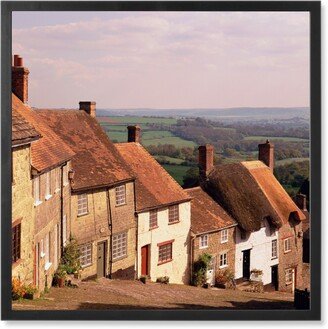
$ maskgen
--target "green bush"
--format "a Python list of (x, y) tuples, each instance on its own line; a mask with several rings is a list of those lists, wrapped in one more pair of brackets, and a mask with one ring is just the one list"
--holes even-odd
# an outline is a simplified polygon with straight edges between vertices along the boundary
[(63, 255), (61, 259), (62, 270), (66, 272), (68, 274), (72, 274), (80, 270), (81, 269), (80, 260), (80, 253), (78, 245), (76, 239), (72, 237), (70, 237), (69, 242), (64, 248), (63, 253)]
[(207, 271), (212, 258), (213, 257), (209, 254), (205, 253), (201, 254), (196, 262), (194, 262), (193, 269), (192, 284), (195, 286), (202, 286), (206, 283)]

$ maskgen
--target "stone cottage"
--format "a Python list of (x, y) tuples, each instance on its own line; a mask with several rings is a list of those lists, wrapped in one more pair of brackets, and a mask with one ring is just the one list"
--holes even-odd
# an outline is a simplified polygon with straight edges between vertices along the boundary
[(146, 276), (155, 281), (160, 278), (167, 276), (170, 283), (183, 283), (188, 284), (190, 279), (189, 264), (190, 197), (170, 175), (165, 170), (143, 147), (140, 143), (140, 127), (136, 126), (128, 126), (128, 143), (123, 143), (115, 144), (117, 149), (136, 178), (135, 184), (136, 202), (137, 234), (137, 252), (136, 256), (137, 270), (137, 277)]
[[(30, 181), (27, 195), (16, 197), (13, 193), (13, 200), (14, 208), (23, 202), (29, 203), (32, 197), (32, 217), (34, 230), (33, 235), (33, 248), (28, 253), (33, 255), (33, 283), (41, 290), (51, 285), (52, 276), (57, 268), (60, 259), (62, 243), (60, 239), (62, 232), (68, 232), (70, 228), (68, 227), (70, 212), (69, 213), (70, 191), (68, 173), (70, 166), (70, 160), (75, 153), (62, 141), (36, 112), (27, 105), (28, 89), (28, 76), (29, 72), (23, 65), (23, 60), (15, 54), (12, 79), (12, 106), (14, 111), (39, 133), (39, 138), (32, 143), (26, 158), (30, 157), (30, 165), (19, 168), (17, 162), (13, 161), (14, 166), (13, 170), (14, 176), (21, 175), (28, 175)], [(21, 245), (25, 243), (25, 238), (30, 245), (29, 235), (23, 236), (21, 231)], [(13, 242), (19, 234), (19, 230), (13, 230)], [(26, 213), (30, 214), (30, 203), (26, 208)]]
[(271, 285), (276, 289), (283, 291), (292, 291), (298, 286), (302, 284), (302, 221), (306, 218), (273, 175), (274, 153), (273, 145), (269, 141), (259, 145), (259, 161), (249, 161), (217, 166), (213, 167), (213, 148), (210, 144), (199, 148), (199, 158), (201, 185), (238, 223), (236, 234), (235, 279), (246, 280), (250, 279), (253, 271), (258, 270), (262, 272), (262, 280), (264, 285)]
[(191, 261), (195, 263), (202, 254), (206, 253), (212, 255), (211, 265), (208, 274), (208, 280), (211, 285), (215, 285), (215, 279), (219, 272), (224, 273), (227, 269), (233, 274), (235, 271), (235, 238), (237, 222), (216, 202), (200, 187), (196, 187), (185, 190), (192, 199), (191, 204)]
[(75, 152), (72, 162), (74, 173), (71, 186), (71, 234), (77, 240), (80, 247), (82, 271), (82, 278), (99, 277), (106, 277), (126, 279), (133, 279), (135, 275), (136, 233), (136, 226), (134, 214), (135, 210), (134, 177), (111, 141), (96, 120), (96, 102), (82, 101), (78, 110), (37, 110), (38, 114), (47, 121), (51, 127)]

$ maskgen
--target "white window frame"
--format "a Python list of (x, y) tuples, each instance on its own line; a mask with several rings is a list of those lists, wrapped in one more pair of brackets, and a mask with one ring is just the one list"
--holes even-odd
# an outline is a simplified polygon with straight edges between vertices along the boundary
[(78, 194), (77, 197), (77, 209), (78, 213), (77, 214), (78, 216), (82, 216), (88, 214), (88, 194), (86, 193), (82, 193), (84, 194)]
[(278, 257), (278, 241), (279, 240), (275, 239), (271, 241), (271, 258), (273, 259), (277, 259)]
[[(85, 268), (92, 265), (92, 243), (88, 243), (79, 246), (80, 258), (80, 263), (82, 268)], [(84, 261), (85, 259), (85, 263)]]
[(114, 234), (112, 237), (112, 257), (113, 261), (123, 258), (127, 257), (128, 253), (128, 232), (122, 232), (120, 233)]
[[(159, 265), (170, 262), (173, 260), (173, 242), (170, 242), (163, 244), (158, 247), (158, 265)], [(164, 259), (163, 256), (163, 252), (166, 257)], [(162, 248), (168, 248), (169, 246), (169, 249), (162, 250), (164, 249)]]
[(62, 221), (63, 229), (62, 227), (63, 234), (63, 238), (62, 236), (63, 242), (63, 246), (66, 246), (67, 240), (67, 215), (65, 215), (67, 214), (63, 215), (63, 223)]
[(291, 237), (287, 237), (289, 238), (284, 239), (284, 253), (292, 252), (290, 251), (292, 250), (291, 247), (292, 249), (291, 242)]
[(116, 187), (115, 188), (115, 198), (116, 206), (126, 205), (126, 188), (125, 184), (123, 184)]
[(180, 220), (179, 205), (173, 205), (168, 208), (168, 223), (171, 224), (178, 223)]
[(40, 251), (40, 258), (44, 258), (45, 257), (44, 246), (44, 239), (41, 239), (40, 244), (39, 242), (40, 249), (39, 247)]
[(228, 242), (228, 229), (225, 229), (221, 231), (221, 243), (225, 243)]
[(149, 228), (150, 230), (154, 229), (158, 227), (158, 211), (156, 210), (151, 210), (149, 213)]
[(51, 192), (51, 172), (49, 171), (45, 173), (46, 184), (44, 185), (46, 185), (45, 194), (45, 200), (49, 200), (52, 197)]
[(219, 262), (219, 266), (220, 268), (224, 268), (228, 266), (228, 259), (227, 255), (228, 253), (226, 252), (221, 254), (220, 255)]
[(35, 176), (33, 179), (33, 189), (34, 205), (37, 206), (42, 203), (40, 196), (40, 176)]
[(48, 232), (45, 237), (45, 243), (44, 241), (45, 247), (44, 253), (45, 255), (45, 270), (47, 270), (51, 267), (52, 263), (51, 263), (50, 246), (50, 232)]
[(199, 248), (202, 249), (208, 248), (208, 244), (209, 236), (208, 234), (203, 234), (205, 235), (201, 235), (199, 239)]

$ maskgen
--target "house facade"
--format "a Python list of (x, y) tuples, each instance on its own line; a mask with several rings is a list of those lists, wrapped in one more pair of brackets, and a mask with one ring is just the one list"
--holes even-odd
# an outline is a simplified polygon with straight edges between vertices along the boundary
[(156, 281), (161, 278), (169, 277), (169, 283), (188, 284), (190, 279), (189, 266), (190, 209), (190, 198), (184, 191), (148, 152), (144, 149), (140, 143), (140, 127), (131, 125), (128, 129), (128, 143), (115, 144), (119, 152), (135, 176), (137, 236), (137, 253), (136, 257), (137, 269), (137, 278), (144, 276), (149, 277), (151, 281)]
[(214, 286), (216, 277), (220, 271), (222, 272), (229, 270), (233, 275), (235, 272), (235, 259), (236, 229), (237, 223), (233, 218), (200, 187), (196, 187), (185, 190), (192, 199), (191, 204), (191, 259), (193, 264), (199, 257), (205, 253), (211, 255), (212, 259), (210, 268), (208, 272), (208, 283)]
[(135, 279), (136, 232), (135, 211), (134, 177), (129, 171), (125, 163), (114, 146), (96, 120), (96, 106), (95, 102), (82, 101), (78, 110), (38, 110), (39, 115), (47, 119), (52, 128), (75, 152), (72, 162), (74, 173), (71, 183), (71, 234), (78, 242), (81, 255), (80, 260), (82, 267), (82, 278), (103, 277), (126, 279)]
[(274, 146), (268, 141), (259, 145), (259, 161), (248, 161), (213, 167), (213, 148), (210, 144), (199, 148), (199, 161), (201, 186), (235, 219), (238, 224), (236, 238), (235, 279), (240, 280), (250, 280), (252, 272), (258, 270), (262, 272), (262, 281), (264, 285), (269, 285), (280, 291), (291, 291), (302, 284), (302, 221), (306, 218), (273, 175), (274, 155)]

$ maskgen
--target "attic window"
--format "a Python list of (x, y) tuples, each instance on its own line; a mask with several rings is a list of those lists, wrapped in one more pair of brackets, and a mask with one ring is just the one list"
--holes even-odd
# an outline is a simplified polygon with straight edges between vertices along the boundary
[(225, 229), (221, 231), (221, 243), (229, 242), (228, 241), (228, 231), (229, 230)]
[(200, 249), (207, 248), (208, 246), (208, 236), (207, 234), (205, 235), (200, 236)]
[(158, 227), (157, 214), (157, 210), (152, 210), (151, 212), (150, 210), (149, 219), (149, 229), (153, 229)]
[(174, 205), (174, 206), (169, 207), (169, 224), (179, 222), (179, 207), (178, 205)]
[(121, 205), (126, 204), (126, 192), (125, 185), (120, 185), (115, 188), (116, 201), (116, 205), (118, 206)]
[(285, 239), (284, 240), (284, 252), (286, 253), (291, 251), (291, 239), (290, 237)]
[(78, 197), (78, 216), (80, 216), (84, 215), (88, 213), (88, 201), (87, 194), (79, 194)]

